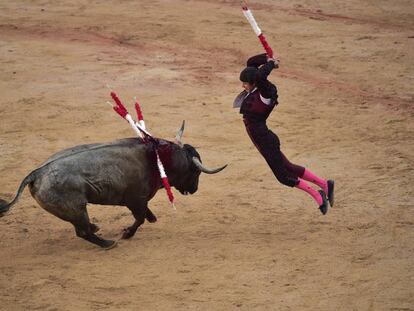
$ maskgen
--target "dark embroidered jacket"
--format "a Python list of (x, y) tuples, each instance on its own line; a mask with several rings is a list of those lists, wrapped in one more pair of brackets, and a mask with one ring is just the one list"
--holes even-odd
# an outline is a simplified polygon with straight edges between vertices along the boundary
[(256, 87), (252, 92), (248, 93), (245, 91), (240, 94), (239, 100), (242, 100), (240, 110), (240, 112), (245, 120), (250, 121), (266, 121), (273, 109), (278, 104), (277, 100), (278, 96), (276, 86), (266, 79), (268, 76), (275, 67), (275, 65), (273, 61), (268, 62), (265, 53), (251, 57), (247, 62), (247, 66), (250, 66), (258, 68), (255, 81)]

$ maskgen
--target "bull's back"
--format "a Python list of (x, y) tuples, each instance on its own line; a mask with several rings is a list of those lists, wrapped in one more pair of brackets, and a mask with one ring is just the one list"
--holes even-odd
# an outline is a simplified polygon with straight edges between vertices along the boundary
[(48, 200), (63, 196), (70, 200), (81, 198), (87, 202), (101, 204), (123, 205), (126, 198), (131, 195), (144, 195), (150, 191), (148, 181), (151, 177), (148, 169), (151, 165), (149, 160), (147, 147), (135, 139), (124, 139), (107, 144), (95, 144), (76, 146), (57, 153), (50, 157), (36, 173), (36, 179), (30, 186), (32, 194), (35, 198), (40, 197)]

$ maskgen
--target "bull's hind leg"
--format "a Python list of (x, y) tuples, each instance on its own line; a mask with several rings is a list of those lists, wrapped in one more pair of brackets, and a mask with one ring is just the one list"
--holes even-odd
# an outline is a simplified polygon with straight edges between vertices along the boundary
[(83, 212), (70, 222), (74, 225), (77, 236), (82, 238), (105, 249), (109, 249), (115, 246), (117, 242), (110, 240), (106, 240), (99, 237), (94, 233), (99, 229), (96, 225), (90, 223), (88, 214), (87, 214), (86, 207), (81, 211)]
[(105, 249), (109, 249), (113, 248), (116, 244), (116, 242), (112, 240), (106, 240), (99, 237), (92, 232), (93, 231), (88, 232), (84, 230), (84, 228), (75, 225), (75, 229), (77, 236), (82, 238)]
[(95, 233), (99, 231), (100, 230), (99, 226), (95, 225), (97, 224), (91, 223), (90, 222), (90, 227), (92, 232)]
[(49, 212), (59, 218), (66, 221), (70, 222), (75, 227), (76, 235), (82, 238), (103, 248), (109, 249), (115, 246), (115, 242), (111, 240), (106, 240), (99, 237), (94, 234), (99, 228), (95, 224), (90, 223), (88, 214), (86, 208), (86, 203), (82, 202), (74, 202), (72, 203), (64, 202), (61, 200), (56, 200), (52, 203), (48, 202), (47, 204), (41, 197), (37, 196), (35, 198), (42, 207)]
[(135, 219), (135, 220), (134, 224), (124, 229), (122, 237), (124, 239), (128, 239), (134, 236), (139, 226), (140, 226), (144, 223), (146, 216), (148, 208), (147, 209), (147, 204), (137, 204), (132, 206), (128, 205), (128, 209), (130, 209)]

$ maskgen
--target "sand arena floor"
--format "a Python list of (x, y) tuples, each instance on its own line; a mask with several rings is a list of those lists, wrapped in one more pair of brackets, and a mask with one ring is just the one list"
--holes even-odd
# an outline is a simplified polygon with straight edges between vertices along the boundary
[[(0, 1), (0, 198), (11, 199), (25, 176), (54, 152), (79, 144), (108, 141), (133, 135), (129, 127), (117, 117), (105, 103), (110, 98), (105, 84), (110, 84), (129, 105), (135, 94), (140, 99), (149, 128), (159, 137), (172, 139), (183, 118), (188, 124), (183, 140), (197, 147), (208, 166), (230, 165), (222, 174), (201, 177), (199, 190), (194, 196), (177, 196), (177, 212), (170, 208), (163, 190), (149, 204), (159, 220), (154, 224), (145, 223), (133, 239), (119, 242), (115, 249), (104, 251), (76, 237), (73, 228), (40, 208), (26, 189), (21, 199), (7, 216), (0, 219), (0, 310), (400, 310), (414, 310), (414, 162), (414, 9), (412, 1), (358, 1), (354, 0), (252, 1), (250, 5), (269, 41), (281, 59), (281, 66), (269, 78), (279, 86), (280, 103), (267, 123), (280, 136), (283, 150), (292, 161), (307, 166), (319, 175), (336, 180), (336, 205), (325, 217), (320, 214), (310, 197), (300, 191), (279, 185), (247, 136), (238, 112), (232, 109), (232, 100), (241, 89), (238, 75), (248, 57), (263, 51), (241, 12), (238, 1), (126, 1), (71, 1)], [(101, 227), (100, 235), (112, 239), (120, 238), (122, 229), (134, 221), (127, 208), (90, 205), (90, 217)]]

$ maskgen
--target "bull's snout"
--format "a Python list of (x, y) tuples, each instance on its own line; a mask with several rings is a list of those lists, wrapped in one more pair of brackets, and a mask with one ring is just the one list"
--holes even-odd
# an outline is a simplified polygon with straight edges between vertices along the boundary
[(197, 193), (198, 187), (197, 187), (195, 188), (194, 188), (190, 190), (186, 190), (182, 191), (184, 190), (179, 190), (179, 192), (183, 195), (187, 195), (191, 194), (191, 195), (195, 193), (196, 191)]

